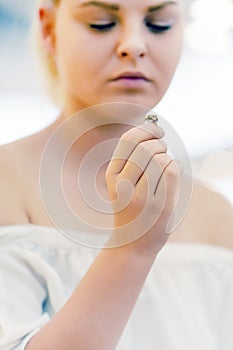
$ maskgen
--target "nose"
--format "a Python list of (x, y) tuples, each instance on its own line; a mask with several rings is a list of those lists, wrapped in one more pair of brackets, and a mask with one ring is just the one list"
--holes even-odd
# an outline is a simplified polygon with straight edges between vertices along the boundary
[(139, 23), (136, 23), (136, 25), (128, 25), (127, 28), (122, 28), (121, 34), (120, 34), (117, 46), (117, 55), (120, 59), (125, 58), (123, 59), (137, 60), (144, 57), (147, 53), (147, 47), (143, 33), (143, 31)]

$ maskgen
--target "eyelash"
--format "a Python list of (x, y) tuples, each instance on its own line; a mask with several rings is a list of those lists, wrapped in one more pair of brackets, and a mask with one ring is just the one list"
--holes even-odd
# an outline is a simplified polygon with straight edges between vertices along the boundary
[(162, 33), (167, 31), (171, 29), (172, 27), (172, 25), (168, 24), (162, 25), (158, 25), (151, 23), (147, 21), (144, 22), (145, 24), (149, 29), (152, 33), (158, 34), (162, 34)]
[[(156, 25), (147, 21), (144, 21), (145, 25), (148, 27), (151, 32), (157, 34), (161, 34), (166, 31), (170, 30), (172, 27), (172, 25), (167, 25), (169, 24), (163, 25)], [(90, 24), (89, 26), (90, 28), (96, 30), (94, 31), (104, 32), (108, 31), (113, 28), (116, 24), (115, 22), (109, 22), (111, 23), (103, 24)]]
[(107, 31), (109, 30), (117, 24), (114, 22), (110, 22), (112, 23), (102, 24), (91, 24), (89, 25), (91, 29), (93, 29), (97, 31)]

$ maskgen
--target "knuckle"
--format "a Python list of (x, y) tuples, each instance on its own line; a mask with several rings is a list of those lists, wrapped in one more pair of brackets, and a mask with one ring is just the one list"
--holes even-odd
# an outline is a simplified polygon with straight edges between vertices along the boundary
[(165, 175), (167, 180), (169, 181), (176, 180), (178, 176), (178, 174), (177, 169), (175, 163), (171, 160), (167, 166), (165, 170)]
[(167, 145), (165, 141), (160, 139), (159, 141), (158, 139), (158, 141), (161, 145), (164, 150), (165, 154), (166, 153), (168, 149)]
[(131, 129), (122, 134), (121, 139), (126, 141), (135, 142), (133, 143), (137, 142), (135, 140), (135, 128)]
[(163, 169), (164, 169), (168, 166), (171, 161), (171, 159), (168, 155), (164, 153), (159, 153), (161, 154), (156, 154), (154, 155), (154, 159), (159, 166)]
[(148, 154), (148, 153), (152, 155), (153, 155), (153, 148), (151, 147), (151, 143), (147, 141), (143, 142), (142, 142), (137, 145), (137, 149), (142, 155), (144, 154)]
[(166, 154), (167, 150), (167, 148), (162, 144), (161, 144), (160, 140), (154, 139), (152, 140), (150, 140), (142, 142), (137, 145), (137, 150), (143, 155), (149, 154), (152, 156), (156, 156), (162, 154)]
[(111, 182), (112, 180), (113, 182), (113, 174), (111, 170), (111, 168), (109, 165), (107, 169), (106, 168), (105, 176), (105, 180), (107, 184)]

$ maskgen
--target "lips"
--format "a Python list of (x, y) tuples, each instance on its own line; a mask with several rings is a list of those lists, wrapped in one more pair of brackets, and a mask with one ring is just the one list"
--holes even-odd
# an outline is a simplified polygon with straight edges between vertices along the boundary
[(117, 76), (112, 79), (112, 81), (115, 81), (123, 79), (136, 80), (142, 80), (150, 82), (149, 81), (151, 80), (147, 78), (143, 73), (139, 72), (124, 72)]

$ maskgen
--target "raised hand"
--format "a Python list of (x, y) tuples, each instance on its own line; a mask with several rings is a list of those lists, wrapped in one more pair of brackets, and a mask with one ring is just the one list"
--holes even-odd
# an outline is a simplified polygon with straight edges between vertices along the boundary
[(115, 150), (106, 172), (106, 179), (110, 200), (111, 200), (114, 214), (114, 230), (113, 235), (110, 240), (111, 244), (116, 246), (130, 243), (147, 254), (150, 253), (156, 254), (168, 239), (166, 232), (166, 228), (174, 209), (178, 190), (179, 180), (179, 173), (177, 165), (174, 161), (167, 153), (167, 148), (165, 143), (161, 139), (164, 135), (164, 131), (156, 125), (152, 123), (148, 123), (131, 129), (122, 135)]

